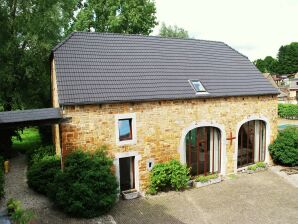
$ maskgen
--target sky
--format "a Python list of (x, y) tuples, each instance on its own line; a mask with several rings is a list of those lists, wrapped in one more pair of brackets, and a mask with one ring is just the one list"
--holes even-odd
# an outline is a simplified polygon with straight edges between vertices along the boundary
[[(155, 0), (157, 11), (156, 15), (159, 23), (165, 22), (168, 25), (176, 25), (187, 30), (192, 38), (210, 40), (222, 41), (226, 43), (248, 57), (252, 61), (259, 58), (263, 58), (269, 55), (275, 57), (280, 46), (289, 44), (292, 42), (298, 42), (298, 0)], [(153, 30), (153, 35), (158, 35), (159, 25)]]

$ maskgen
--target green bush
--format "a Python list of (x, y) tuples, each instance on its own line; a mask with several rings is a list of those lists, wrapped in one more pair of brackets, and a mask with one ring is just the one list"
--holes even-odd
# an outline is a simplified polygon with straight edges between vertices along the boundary
[(216, 174), (211, 174), (206, 176), (204, 175), (200, 175), (195, 178), (195, 181), (198, 182), (203, 182), (201, 183), (207, 182), (212, 179), (215, 179), (219, 177), (218, 174), (214, 173)]
[(275, 141), (269, 146), (269, 150), (274, 161), (275, 162), (279, 164), (290, 166), (297, 166), (298, 164), (298, 128), (294, 127), (289, 127), (281, 131), (280, 131)]
[(37, 160), (29, 167), (28, 166), (27, 176), (27, 180), (28, 186), (37, 192), (45, 195), (49, 194), (50, 189), (49, 188), (49, 183), (53, 183), (55, 175), (56, 175), (61, 168), (61, 162), (59, 157), (55, 156), (44, 156), (44, 157)]
[(179, 162), (175, 160), (171, 160), (171, 161), (164, 163), (156, 164), (153, 168), (151, 172), (150, 179), (150, 185), (148, 190), (147, 193), (151, 194), (155, 194), (159, 191), (174, 190), (178, 191), (186, 187), (190, 178), (189, 175), (189, 167), (188, 169), (186, 165), (183, 165)]
[(8, 215), (10, 215), (13, 222), (17, 224), (28, 224), (35, 218), (35, 214), (30, 210), (23, 209), (21, 205), (21, 202), (18, 200), (12, 198), (10, 199), (9, 199), (7, 203), (7, 207)]
[(278, 107), (278, 113), (279, 117), (289, 119), (298, 119), (298, 105), (296, 104), (279, 104)]
[(266, 163), (262, 162), (258, 162), (255, 164), (257, 168), (266, 168)]
[(262, 162), (257, 162), (257, 163), (250, 166), (249, 165), (247, 169), (249, 170), (256, 171), (258, 167), (259, 168), (266, 168), (266, 163)]
[(51, 188), (52, 190), (50, 196), (58, 207), (65, 212), (73, 216), (80, 217), (85, 217), (89, 218), (101, 215), (109, 211), (116, 202), (118, 191), (118, 186), (116, 179), (111, 170), (112, 164), (112, 160), (108, 158), (104, 150), (98, 150), (94, 153), (90, 153), (77, 150), (68, 155), (65, 159), (63, 172), (59, 171), (56, 176)]
[(55, 150), (54, 146), (50, 145), (48, 146), (43, 146), (36, 148), (30, 149), (32, 150), (27, 150), (27, 155), (29, 163), (28, 165), (30, 166), (34, 163), (38, 161), (39, 161), (46, 156), (54, 156), (55, 154)]

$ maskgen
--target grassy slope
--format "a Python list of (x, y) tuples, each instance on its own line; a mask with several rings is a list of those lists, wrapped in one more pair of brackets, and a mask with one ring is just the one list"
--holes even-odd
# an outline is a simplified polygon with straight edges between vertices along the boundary
[(17, 140), (14, 136), (13, 141), (13, 149), (20, 152), (24, 152), (27, 150), (25, 149), (35, 148), (41, 145), (41, 140), (39, 132), (37, 128), (27, 128), (22, 131), (24, 132), (19, 134), (21, 134), (22, 141)]

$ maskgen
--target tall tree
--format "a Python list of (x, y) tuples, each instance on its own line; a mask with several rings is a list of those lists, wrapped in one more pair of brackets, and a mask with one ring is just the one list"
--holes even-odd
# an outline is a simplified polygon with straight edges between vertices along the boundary
[(81, 2), (80, 6), (80, 10), (72, 27), (72, 30), (79, 31), (85, 31), (108, 32), (119, 33), (142, 34), (146, 35), (150, 34), (157, 23), (155, 14), (156, 12), (155, 3), (150, 0), (87, 0)]
[(272, 74), (276, 73), (277, 60), (270, 56), (266, 56), (264, 60), (262, 59), (257, 59), (254, 63), (259, 70), (263, 73), (272, 73)]
[(188, 31), (184, 30), (184, 29), (179, 27), (175, 25), (176, 26), (168, 26), (164, 23), (162, 23), (159, 33), (159, 36), (165, 37), (169, 37), (184, 38), (189, 38), (189, 36)]
[(290, 44), (289, 45), (281, 46), (279, 50), (278, 55), (277, 57), (278, 61), (277, 69), (279, 74), (290, 74), (297, 73), (298, 71), (298, 42), (294, 42)]
[[(49, 57), (51, 49), (64, 37), (64, 31), (68, 30), (73, 18), (73, 13), (77, 7), (78, 0), (70, 0), (66, 1), (62, 0), (0, 0), (0, 24), (1, 28), (0, 37), (0, 83), (1, 87), (0, 96), (0, 109), (7, 111), (15, 109), (34, 108), (50, 106), (50, 68)], [(15, 133), (14, 130), (6, 131), (7, 136), (4, 136), (2, 131), (0, 146), (6, 149), (11, 147), (11, 136)]]

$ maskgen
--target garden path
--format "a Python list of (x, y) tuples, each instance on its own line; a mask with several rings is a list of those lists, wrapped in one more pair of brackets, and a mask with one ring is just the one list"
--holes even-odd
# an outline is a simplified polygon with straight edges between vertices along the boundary
[(81, 219), (71, 218), (62, 213), (54, 208), (52, 203), (45, 196), (38, 194), (29, 188), (26, 182), (26, 175), (27, 163), (25, 155), (20, 154), (16, 157), (10, 160), (10, 169), (9, 173), (5, 175), (5, 196), (0, 202), (0, 210), (3, 211), (5, 210), (7, 199), (14, 198), (21, 201), (24, 208), (28, 209), (32, 209), (35, 213), (37, 218), (36, 223), (41, 224), (93, 224), (115, 224), (115, 222), (111, 216), (105, 216), (100, 218), (88, 219)]

